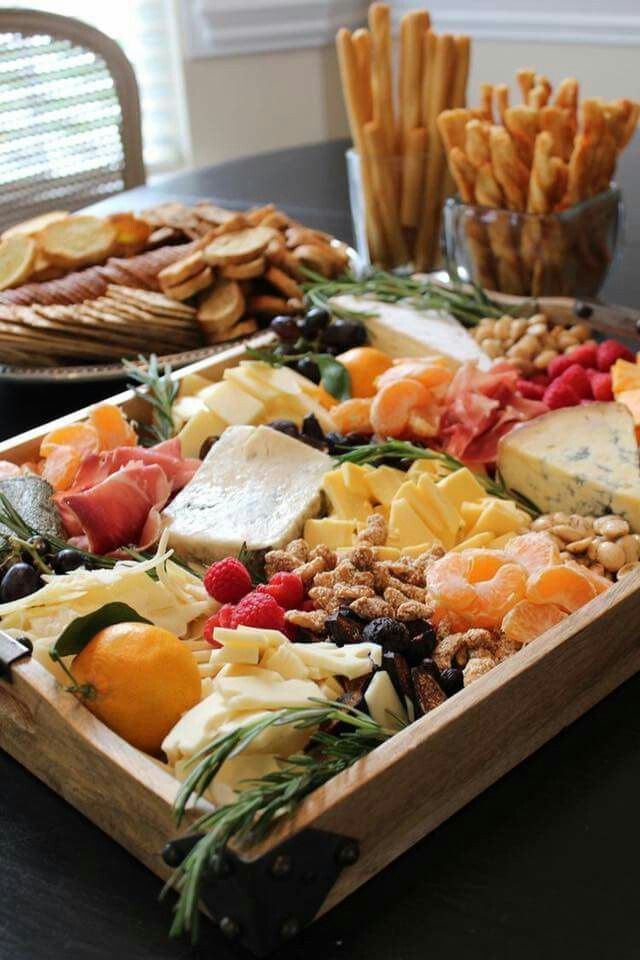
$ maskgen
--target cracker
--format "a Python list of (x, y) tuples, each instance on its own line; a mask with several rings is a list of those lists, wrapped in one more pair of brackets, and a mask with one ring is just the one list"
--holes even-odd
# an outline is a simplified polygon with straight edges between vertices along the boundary
[(228, 264), (220, 269), (220, 276), (229, 279), (240, 280), (253, 279), (261, 276), (265, 273), (266, 265), (266, 260), (265, 256), (261, 256), (253, 260), (238, 264)]
[(268, 282), (287, 298), (301, 298), (304, 292), (297, 282), (281, 269), (273, 265), (265, 272), (265, 280)]
[(179, 284), (164, 289), (164, 293), (171, 298), (178, 300), (183, 300), (188, 299), (211, 285), (213, 281), (214, 277), (213, 273), (210, 267), (206, 267), (200, 273)]
[(198, 307), (197, 318), (208, 340), (211, 334), (227, 329), (238, 321), (243, 315), (245, 308), (245, 298), (237, 281), (220, 278), (213, 289), (200, 299)]
[(266, 227), (259, 226), (243, 229), (233, 233), (226, 233), (215, 238), (204, 250), (204, 257), (208, 264), (223, 266), (230, 264), (244, 263), (255, 259), (264, 253), (269, 243), (274, 238), (274, 231)]

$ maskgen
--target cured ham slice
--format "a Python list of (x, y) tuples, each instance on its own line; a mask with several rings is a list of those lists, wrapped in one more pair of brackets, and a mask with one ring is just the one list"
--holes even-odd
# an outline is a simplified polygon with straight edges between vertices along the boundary
[(100, 482), (130, 463), (137, 462), (149, 465), (155, 464), (162, 469), (170, 483), (173, 494), (187, 484), (199, 466), (200, 460), (193, 458), (182, 458), (180, 451), (180, 441), (176, 438), (149, 448), (137, 447), (120, 447), (85, 457), (75, 477), (72, 492), (85, 490)]
[(172, 491), (171, 484), (161, 467), (157, 464), (131, 463), (87, 489), (79, 492), (66, 493), (56, 498), (63, 520), (68, 531), (75, 534), (82, 533), (86, 538), (89, 550), (99, 554), (107, 554), (122, 546), (137, 544), (141, 547), (147, 546), (157, 537), (160, 521), (159, 511), (167, 503)]

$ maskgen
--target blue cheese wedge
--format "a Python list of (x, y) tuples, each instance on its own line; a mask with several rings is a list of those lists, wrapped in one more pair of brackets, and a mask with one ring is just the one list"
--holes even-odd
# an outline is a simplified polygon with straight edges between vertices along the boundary
[(558, 409), (522, 425), (506, 436), (500, 441), (497, 464), (500, 474), (508, 487), (530, 499), (543, 512), (563, 512), (598, 516), (608, 513), (620, 514), (628, 521), (634, 531), (640, 532), (640, 474), (637, 444), (632, 416), (623, 405), (615, 403), (592, 403), (580, 406)]
[(429, 310), (418, 310), (404, 302), (389, 304), (346, 295), (334, 299), (336, 304), (347, 309), (363, 312), (371, 311), (373, 315), (366, 317), (366, 324), (373, 346), (395, 357), (423, 357), (431, 355), (440, 355), (450, 358), (456, 366), (468, 361), (475, 361), (480, 369), (488, 370), (493, 362), (457, 319), (443, 311)]
[(321, 484), (324, 475), (332, 466), (332, 459), (325, 454), (266, 426), (234, 426), (226, 429), (218, 442), (214, 445), (191, 481), (165, 510), (163, 516), (169, 531), (169, 543), (178, 553), (207, 562), (238, 553), (244, 543), (249, 551), (281, 547), (301, 534), (305, 520), (319, 514), (322, 506)]

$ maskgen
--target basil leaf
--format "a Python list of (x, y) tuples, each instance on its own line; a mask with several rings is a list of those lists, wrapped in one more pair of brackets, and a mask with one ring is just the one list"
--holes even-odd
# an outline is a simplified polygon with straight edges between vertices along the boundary
[(351, 384), (349, 372), (346, 367), (337, 360), (331, 354), (314, 354), (313, 358), (320, 370), (322, 384), (329, 394), (339, 401), (343, 401), (351, 398)]
[(60, 635), (50, 651), (50, 656), (55, 660), (80, 653), (95, 635), (104, 628), (122, 622), (131, 622), (152, 623), (147, 619), (141, 616), (132, 608), (125, 603), (113, 602), (104, 605), (91, 613), (73, 620)]

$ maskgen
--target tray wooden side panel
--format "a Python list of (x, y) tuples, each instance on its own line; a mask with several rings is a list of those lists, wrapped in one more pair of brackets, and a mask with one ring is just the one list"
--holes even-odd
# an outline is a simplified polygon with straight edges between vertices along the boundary
[(497, 780), (640, 669), (640, 592), (635, 576), (620, 583), (415, 724), (406, 729), (357, 765), (316, 792), (268, 845), (309, 826), (358, 838), (362, 854), (356, 865), (344, 870), (319, 913), (324, 913)]

